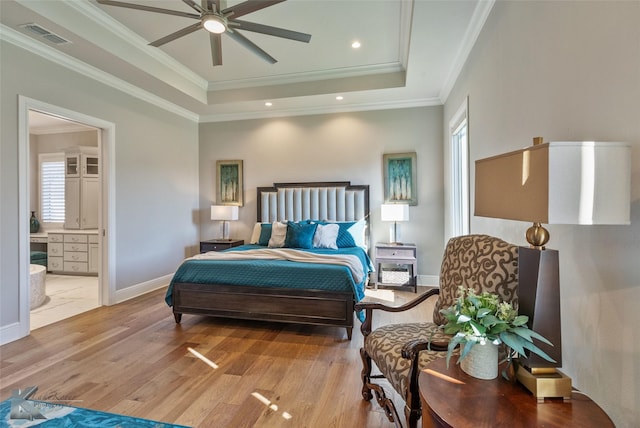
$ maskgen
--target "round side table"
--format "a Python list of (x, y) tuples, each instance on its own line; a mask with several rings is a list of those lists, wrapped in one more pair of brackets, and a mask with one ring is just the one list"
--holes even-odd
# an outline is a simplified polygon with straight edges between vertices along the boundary
[(419, 387), (422, 404), (422, 427), (436, 427), (475, 428), (486, 427), (497, 428), (501, 427), (516, 428), (543, 427), (547, 428), (588, 427), (605, 428), (614, 426), (610, 418), (598, 405), (585, 395), (577, 391), (573, 391), (571, 400), (564, 402), (560, 399), (545, 399), (544, 403), (538, 404), (537, 399), (524, 387), (517, 383), (512, 383), (499, 376), (492, 380), (481, 380), (472, 377), (463, 372), (453, 358), (447, 368), (445, 359), (438, 359), (429, 364), (419, 375)]

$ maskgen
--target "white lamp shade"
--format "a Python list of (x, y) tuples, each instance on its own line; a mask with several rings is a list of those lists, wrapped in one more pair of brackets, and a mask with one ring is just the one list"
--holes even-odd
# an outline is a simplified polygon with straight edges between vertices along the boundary
[(211, 205), (211, 220), (218, 220), (223, 221), (238, 220), (238, 215), (239, 211), (238, 206), (220, 205)]
[(381, 221), (391, 221), (396, 222), (409, 220), (409, 204), (381, 204)]
[(603, 142), (550, 142), (497, 156), (476, 161), (475, 215), (479, 216), (554, 224), (630, 224), (631, 158), (631, 146), (627, 143)]

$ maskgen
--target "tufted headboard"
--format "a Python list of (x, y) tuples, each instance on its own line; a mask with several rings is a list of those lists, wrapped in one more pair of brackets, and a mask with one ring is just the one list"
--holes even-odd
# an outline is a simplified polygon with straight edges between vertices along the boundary
[(352, 185), (348, 182), (305, 182), (301, 183), (275, 183), (270, 187), (257, 187), (257, 222), (287, 221), (298, 221), (310, 219), (334, 221), (365, 221), (367, 241), (369, 233), (368, 223), (369, 217), (369, 185)]

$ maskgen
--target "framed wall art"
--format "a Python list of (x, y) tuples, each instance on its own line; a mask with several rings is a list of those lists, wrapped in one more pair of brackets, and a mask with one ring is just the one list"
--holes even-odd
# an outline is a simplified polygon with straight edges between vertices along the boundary
[(384, 203), (405, 203), (411, 205), (417, 205), (417, 190), (416, 192), (417, 178), (416, 152), (407, 153), (383, 154), (383, 161), (384, 189)]
[(220, 205), (230, 205), (243, 206), (243, 160), (220, 160), (216, 162), (216, 176), (217, 180), (216, 187), (216, 203)]

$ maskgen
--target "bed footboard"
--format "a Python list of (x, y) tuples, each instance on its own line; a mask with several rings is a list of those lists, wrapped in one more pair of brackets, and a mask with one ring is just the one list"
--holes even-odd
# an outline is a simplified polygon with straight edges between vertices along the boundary
[(281, 288), (271, 288), (244, 286), (234, 286), (214, 284), (175, 283), (173, 291), (173, 311), (176, 323), (180, 323), (182, 314), (196, 314), (228, 318), (282, 322), (346, 327), (348, 340), (352, 337), (354, 310), (354, 298), (352, 293), (344, 292), (329, 292), (321, 290)]

